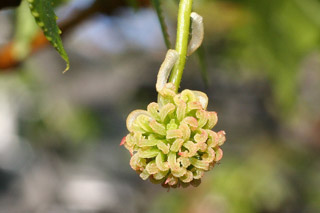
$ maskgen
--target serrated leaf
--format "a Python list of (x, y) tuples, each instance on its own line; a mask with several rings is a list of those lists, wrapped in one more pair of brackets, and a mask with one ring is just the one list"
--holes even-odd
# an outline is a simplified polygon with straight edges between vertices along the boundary
[(171, 49), (171, 45), (168, 32), (167, 30), (167, 26), (164, 19), (161, 6), (161, 0), (151, 0), (152, 4), (156, 11), (160, 24), (164, 40), (164, 41), (166, 45), (167, 49)]
[(54, 12), (53, 4), (52, 0), (28, 0), (30, 9), (32, 14), (34, 17), (39, 27), (43, 30), (44, 34), (49, 42), (53, 45), (63, 59), (65, 60), (66, 64), (66, 69), (63, 71), (66, 72), (69, 68), (69, 59), (67, 54), (63, 46), (63, 44), (60, 36), (61, 32), (56, 23), (57, 17)]

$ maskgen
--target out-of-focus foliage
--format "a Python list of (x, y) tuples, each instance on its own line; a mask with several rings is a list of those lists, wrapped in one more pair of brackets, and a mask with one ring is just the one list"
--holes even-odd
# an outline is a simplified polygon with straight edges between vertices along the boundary
[(70, 149), (75, 148), (81, 143), (85, 144), (87, 142), (93, 139), (100, 130), (94, 115), (89, 111), (82, 107), (76, 106), (69, 101), (63, 96), (58, 97), (56, 94), (49, 92), (39, 78), (34, 75), (34, 73), (26, 68), (23, 72), (16, 76), (5, 76), (0, 79), (1, 88), (2, 93), (12, 97), (11, 99), (8, 99), (9, 104), (20, 103), (15, 108), (18, 114), (20, 125), (20, 132), (34, 145), (51, 149), (56, 149), (59, 151), (62, 149)]
[(38, 30), (38, 28), (30, 11), (28, 5), (27, 1), (22, 1), (18, 9), (17, 7), (16, 16), (16, 22), (15, 26), (16, 28), (15, 32), (14, 45), (14, 57), (16, 57), (16, 59), (20, 61), (24, 59), (30, 54), (31, 48), (31, 44), (34, 37)]
[[(206, 174), (200, 186), (193, 189), (166, 190), (140, 180), (127, 163), (130, 156), (118, 146), (122, 137), (126, 135), (125, 118), (133, 108), (145, 108), (146, 104), (157, 99), (154, 85), (159, 67), (166, 51), (156, 13), (152, 8), (129, 8), (125, 6), (107, 16), (101, 13), (96, 16), (92, 16), (67, 33), (63, 39), (72, 61), (73, 71), (61, 76), (59, 72), (60, 61), (51, 47), (23, 59), (24, 65), (0, 76), (0, 212), (82, 212), (86, 213), (109, 212), (130, 212), (239, 213), (264, 212), (281, 213), (320, 212), (320, 109), (320, 35), (320, 0), (276, 0), (264, 1), (242, 0), (196, 0), (193, 9), (204, 17), (205, 35), (203, 46), (208, 70), (207, 77), (209, 85), (206, 91), (210, 99), (209, 110), (215, 109), (220, 117), (217, 128), (226, 130), (228, 139), (224, 147), (224, 158), (214, 170)], [(18, 42), (17, 53), (22, 58), (29, 49), (28, 41), (32, 41), (31, 19), (18, 8), (16, 20), (10, 13), (0, 13), (0, 29), (17, 29), (4, 35), (4, 30), (0, 30), (1, 44), (13, 40)], [(198, 70), (199, 66), (194, 63), (195, 56), (190, 56), (182, 80), (182, 89), (206, 90)], [(177, 8), (177, 1), (162, 1), (162, 8), (172, 43), (174, 43)], [(81, 10), (91, 4), (84, 0), (73, 0), (64, 5), (66, 10), (55, 10), (64, 17), (63, 11), (70, 11), (70, 4), (81, 4)], [(116, 0), (101, 0), (102, 4), (125, 2)], [(8, 27), (8, 23), (15, 23), (15, 27)]]
[(222, 59), (221, 64), (231, 66), (240, 66), (241, 70), (250, 71), (250, 75), (268, 79), (272, 88), (272, 92), (274, 100), (273, 111), (279, 116), (287, 118), (295, 111), (297, 102), (297, 94), (299, 90), (299, 66), (306, 57), (319, 49), (320, 33), (320, 13), (315, 11), (320, 11), (320, 2), (316, 0), (296, 0), (292, 1), (288, 0), (274, 1), (247, 1), (243, 0), (231, 1), (207, 1), (198, 2), (196, 9), (205, 17), (206, 30), (207, 34), (206, 39), (211, 41), (215, 45), (219, 45), (222, 39), (226, 43), (223, 52), (219, 52), (219, 59)]
[(168, 32), (167, 25), (166, 25), (162, 9), (162, 5), (161, 0), (151, 0), (152, 4), (157, 14), (161, 28), (165, 44), (166, 44), (167, 49), (172, 49), (171, 44)]

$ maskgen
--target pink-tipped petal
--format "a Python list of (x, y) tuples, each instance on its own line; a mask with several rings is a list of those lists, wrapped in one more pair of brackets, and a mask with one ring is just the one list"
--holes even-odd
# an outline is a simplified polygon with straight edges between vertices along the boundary
[(119, 145), (121, 146), (125, 144), (126, 140), (126, 136), (124, 137), (123, 137)]

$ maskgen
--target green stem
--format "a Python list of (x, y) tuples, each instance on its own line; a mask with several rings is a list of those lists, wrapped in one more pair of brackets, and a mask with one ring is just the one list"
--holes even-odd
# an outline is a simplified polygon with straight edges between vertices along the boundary
[(193, 0), (180, 0), (178, 16), (177, 33), (176, 46), (176, 50), (179, 54), (179, 59), (172, 71), (169, 82), (171, 82), (175, 85), (176, 89), (176, 92), (178, 92), (182, 76), (186, 61), (186, 59), (188, 44), (190, 25), (190, 17), (192, 9), (192, 4)]

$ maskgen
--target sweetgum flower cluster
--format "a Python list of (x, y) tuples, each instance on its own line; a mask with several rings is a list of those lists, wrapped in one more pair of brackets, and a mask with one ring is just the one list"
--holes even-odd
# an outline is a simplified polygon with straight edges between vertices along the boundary
[(206, 111), (208, 100), (207, 95), (199, 91), (183, 90), (180, 94), (176, 94), (172, 84), (168, 83), (159, 94), (158, 103), (153, 102), (148, 105), (147, 110), (136, 110), (130, 113), (127, 119), (127, 127), (130, 133), (125, 137), (121, 143), (128, 149), (132, 156), (130, 162), (131, 167), (140, 174), (140, 177), (145, 180), (149, 178), (153, 183), (161, 183), (166, 187), (189, 186), (190, 184), (197, 187), (204, 172), (211, 169), (222, 157), (223, 153), (220, 147), (226, 140), (224, 131), (215, 132), (211, 130), (217, 123), (217, 113)]

